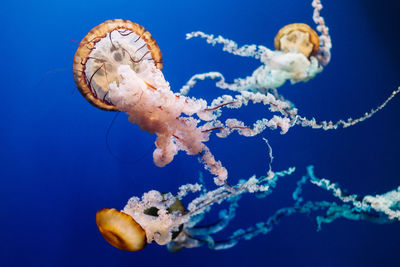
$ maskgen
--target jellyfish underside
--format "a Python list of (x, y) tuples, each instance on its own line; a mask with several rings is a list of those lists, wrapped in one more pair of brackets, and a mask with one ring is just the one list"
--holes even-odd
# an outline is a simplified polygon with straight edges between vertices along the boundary
[(156, 42), (152, 37), (150, 33), (141, 26), (128, 20), (116, 19), (106, 21), (91, 30), (80, 43), (79, 47), (74, 57), (73, 70), (75, 81), (79, 90), (88, 102), (101, 109), (112, 111), (118, 111), (108, 96), (109, 84), (114, 82), (119, 83), (118, 71), (118, 67), (122, 65), (127, 65), (134, 71), (140, 73), (142, 70), (140, 63), (144, 61), (152, 62), (156, 68), (162, 69), (162, 55)]
[(118, 67), (121, 65), (127, 65), (134, 71), (140, 74), (143, 70), (140, 63), (141, 60), (152, 60), (149, 56), (145, 58), (150, 52), (141, 38), (136, 43), (134, 36), (126, 35), (128, 36), (123, 35), (117, 30), (116, 30), (108, 33), (108, 38), (104, 38), (96, 44), (96, 48), (91, 55), (86, 65), (86, 76), (91, 78), (91, 86), (96, 94), (97, 98), (103, 99), (111, 103), (111, 99), (107, 95), (109, 83), (116, 82), (119, 86)]
[(313, 45), (308, 41), (309, 37), (309, 35), (310, 34), (299, 31), (294, 31), (284, 36), (280, 39), (282, 51), (286, 52), (293, 51), (297, 51), (307, 56), (308, 56), (312, 53)]

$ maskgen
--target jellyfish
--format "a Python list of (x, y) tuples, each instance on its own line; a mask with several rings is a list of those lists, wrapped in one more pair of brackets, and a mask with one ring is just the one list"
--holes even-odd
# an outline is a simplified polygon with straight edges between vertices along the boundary
[[(281, 208), (277, 210), (267, 219), (246, 228), (240, 228), (220, 239), (216, 239), (215, 235), (225, 229), (235, 217), (241, 196), (245, 194), (257, 194), (257, 198), (264, 198), (271, 194), (281, 178), (291, 175), (295, 172), (294, 166), (282, 171), (275, 171), (271, 170), (273, 155), (267, 140), (266, 141), (270, 150), (270, 163), (267, 175), (259, 177), (253, 176), (246, 180), (241, 180), (234, 186), (222, 186), (212, 190), (207, 190), (204, 184), (190, 184), (182, 185), (176, 193), (162, 193), (154, 190), (144, 193), (142, 197), (132, 197), (120, 212), (114, 209), (103, 209), (98, 212), (96, 218), (101, 217), (103, 213), (107, 213), (107, 221), (102, 224), (110, 225), (110, 229), (125, 229), (113, 232), (113, 239), (104, 234), (103, 225), (98, 223), (99, 231), (110, 244), (120, 249), (133, 251), (129, 247), (139, 247), (144, 248), (143, 237), (139, 238), (131, 233), (138, 231), (136, 224), (141, 225), (140, 232), (145, 234), (147, 243), (155, 243), (162, 246), (166, 245), (170, 252), (177, 252), (184, 248), (196, 248), (204, 245), (211, 249), (217, 250), (228, 249), (236, 245), (242, 240), (249, 240), (261, 234), (267, 234), (285, 218), (295, 214), (317, 214), (315, 220), (319, 231), (323, 224), (330, 223), (340, 218), (351, 220), (362, 220), (374, 223), (385, 224), (400, 221), (400, 187), (385, 193), (373, 196), (369, 195), (363, 197), (348, 194), (336, 184), (325, 178), (318, 178), (314, 173), (314, 166), (308, 166), (306, 174), (298, 182), (292, 196), (294, 202), (292, 206)], [(302, 195), (303, 187), (307, 184), (314, 185), (331, 193), (338, 201), (323, 201), (305, 200)], [(217, 220), (213, 223), (206, 225), (201, 224), (211, 208), (226, 202), (228, 207), (220, 210)], [(191, 200), (186, 209), (182, 204), (181, 200), (190, 194), (199, 194)], [(122, 239), (124, 244), (132, 244), (128, 247), (120, 245)]]
[(155, 164), (161, 167), (171, 162), (178, 151), (183, 149), (190, 155), (200, 155), (207, 169), (216, 176), (215, 180), (217, 184), (223, 184), (227, 176), (227, 172), (220, 162), (215, 160), (213, 155), (205, 144), (209, 137), (209, 132), (198, 126), (198, 120), (192, 116), (196, 115), (199, 119), (207, 121), (215, 118), (214, 110), (207, 107), (206, 101), (174, 94), (171, 90), (161, 71), (162, 67), (162, 57), (159, 47), (148, 31), (138, 24), (125, 20), (116, 19), (107, 21), (95, 27), (83, 38), (75, 55), (73, 66), (74, 79), (80, 92), (88, 102), (101, 109), (111, 111), (125, 111), (129, 116), (130, 121), (137, 124), (141, 129), (157, 135), (156, 146), (153, 155)]

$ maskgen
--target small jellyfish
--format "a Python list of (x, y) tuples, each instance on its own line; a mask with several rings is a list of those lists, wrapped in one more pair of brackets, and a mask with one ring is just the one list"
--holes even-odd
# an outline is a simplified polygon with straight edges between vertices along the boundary
[(171, 196), (171, 194), (165, 194), (154, 191), (149, 191), (145, 203), (139, 202), (134, 198), (130, 201), (130, 206), (122, 211), (106, 208), (99, 210), (96, 215), (96, 223), (101, 234), (106, 240), (110, 244), (119, 249), (129, 251), (137, 251), (145, 248), (147, 243), (155, 242), (160, 245), (165, 245), (176, 238), (182, 231), (186, 211), (181, 201)]
[(309, 26), (303, 23), (297, 23), (286, 25), (279, 31), (274, 40), (275, 46), (275, 50), (270, 49), (261, 45), (245, 45), (240, 47), (233, 41), (220, 36), (216, 37), (212, 35), (201, 32), (194, 32), (187, 34), (187, 39), (198, 37), (202, 38), (212, 45), (219, 44), (223, 44), (223, 50), (238, 56), (247, 57), (251, 57), (259, 60), (263, 64), (255, 70), (252, 75), (244, 78), (237, 78), (231, 83), (226, 82), (225, 78), (220, 72), (213, 72), (198, 74), (194, 75), (181, 89), (181, 93), (186, 95), (193, 86), (199, 81), (208, 79), (219, 80), (215, 85), (220, 88), (238, 92), (246, 91), (264, 93), (272, 92), (277, 95), (276, 89), (284, 84), (288, 80), (293, 84), (299, 82), (306, 82), (313, 78), (323, 70), (323, 65), (328, 64), (330, 55), (330, 42), (320, 42), (323, 40), (330, 40), (327, 30), (318, 24), (320, 20), (317, 21), (317, 28), (324, 29), (325, 33), (320, 36)]

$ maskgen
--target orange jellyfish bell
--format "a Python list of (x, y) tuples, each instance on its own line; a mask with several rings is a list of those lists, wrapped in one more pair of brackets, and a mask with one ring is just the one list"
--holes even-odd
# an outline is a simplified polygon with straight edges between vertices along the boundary
[(101, 234), (110, 244), (119, 249), (129, 251), (137, 251), (143, 249), (146, 245), (146, 234), (142, 227), (129, 215), (115, 209), (109, 209), (105, 208), (100, 210), (96, 214), (96, 223)]
[(74, 79), (79, 90), (88, 102), (101, 109), (112, 111), (118, 111), (108, 97), (108, 85), (113, 82), (119, 82), (117, 72), (118, 66), (123, 65), (128, 65), (136, 72), (140, 72), (141, 68), (141, 63), (145, 60), (153, 61), (156, 67), (161, 70), (163, 65), (161, 52), (156, 42), (145, 28), (128, 20), (116, 19), (112, 19), (104, 22), (92, 29), (81, 41), (74, 57), (73, 66)]
[(292, 51), (296, 51), (301, 53), (308, 57), (316, 55), (319, 49), (319, 39), (318, 35), (311, 27), (306, 24), (302, 23), (296, 23), (287, 25), (280, 29), (275, 38), (274, 42), (276, 50), (280, 50), (286, 52)]

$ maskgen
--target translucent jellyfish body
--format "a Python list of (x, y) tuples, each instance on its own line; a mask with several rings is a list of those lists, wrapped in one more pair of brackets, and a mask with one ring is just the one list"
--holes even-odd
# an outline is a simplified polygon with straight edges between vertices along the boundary
[(215, 118), (213, 110), (207, 110), (207, 102), (175, 94), (171, 90), (161, 71), (162, 65), (162, 55), (156, 42), (148, 31), (138, 24), (125, 20), (109, 20), (95, 27), (88, 34), (81, 42), (74, 58), (73, 70), (76, 83), (83, 96), (92, 104), (101, 109), (116, 111), (125, 111), (129, 116), (130, 121), (137, 124), (141, 129), (157, 135), (156, 146), (153, 156), (155, 164), (161, 167), (171, 162), (178, 151), (183, 150), (192, 155), (199, 155), (207, 168), (216, 176), (216, 183), (223, 184), (227, 176), (227, 172), (220, 162), (216, 161), (204, 143), (209, 137), (209, 132), (198, 127), (198, 120), (192, 116), (194, 115), (203, 120), (211, 120)]

